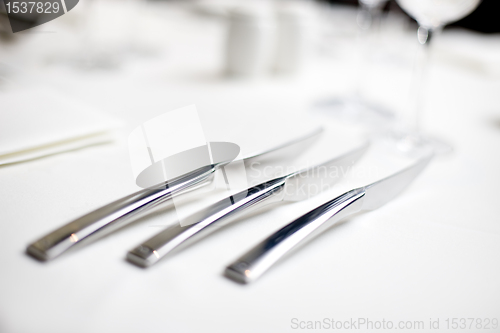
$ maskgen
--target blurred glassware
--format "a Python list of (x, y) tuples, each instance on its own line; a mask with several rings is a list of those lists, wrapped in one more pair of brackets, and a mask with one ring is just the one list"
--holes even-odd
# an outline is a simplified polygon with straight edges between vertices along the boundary
[(304, 67), (311, 45), (314, 28), (314, 16), (309, 2), (305, 1), (289, 1), (284, 1), (278, 2), (276, 8), (277, 32), (275, 44), (274, 70), (279, 73), (293, 73), (298, 71)]
[(226, 71), (229, 75), (241, 77), (254, 77), (272, 72), (289, 74), (296, 72), (302, 68), (307, 57), (311, 41), (314, 16), (310, 2), (302, 0), (287, 0), (278, 2), (266, 1), (258, 1), (238, 4), (227, 10), (228, 23), (228, 32), (226, 46)]
[(267, 6), (251, 4), (253, 5), (246, 4), (232, 9), (229, 13), (229, 28), (226, 47), (226, 70), (229, 75), (244, 77), (252, 77), (263, 73), (270, 69), (272, 58), (273, 45), (275, 32), (275, 22), (271, 8)]
[(356, 66), (354, 91), (350, 95), (341, 98), (337, 97), (322, 101), (316, 105), (320, 109), (324, 110), (333, 116), (372, 125), (377, 128), (380, 124), (387, 124), (393, 117), (393, 113), (383, 107), (371, 103), (361, 96), (361, 83), (365, 80), (367, 72), (364, 65), (367, 61), (367, 56), (370, 56), (372, 52), (369, 37), (373, 32), (375, 24), (380, 22), (382, 9), (388, 0), (359, 0), (360, 7), (357, 15), (359, 54), (359, 64)]
[(443, 27), (468, 15), (476, 9), (481, 0), (395, 0), (405, 12), (416, 20), (419, 26), (417, 34), (418, 41), (421, 45), (417, 55), (414, 70), (410, 101), (408, 119), (396, 135), (398, 142), (398, 148), (405, 152), (410, 152), (423, 146), (429, 144), (433, 146), (437, 154), (445, 154), (451, 152), (452, 149), (450, 145), (438, 139), (428, 137), (422, 134), (420, 121), (423, 105), (424, 91), (426, 84), (425, 76), (428, 65), (429, 49), (430, 42), (434, 35), (440, 33)]

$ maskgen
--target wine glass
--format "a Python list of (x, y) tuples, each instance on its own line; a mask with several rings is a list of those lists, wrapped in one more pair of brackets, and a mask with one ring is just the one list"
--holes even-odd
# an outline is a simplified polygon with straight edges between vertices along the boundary
[(360, 86), (366, 75), (367, 55), (370, 55), (372, 50), (369, 41), (369, 36), (373, 32), (375, 24), (380, 20), (382, 7), (386, 4), (388, 0), (359, 0), (359, 8), (357, 16), (358, 33), (357, 40), (360, 51), (358, 63), (354, 74), (355, 80), (354, 92), (342, 98), (331, 98), (316, 104), (319, 109), (325, 111), (331, 115), (349, 120), (378, 125), (389, 122), (393, 117), (392, 113), (384, 108), (366, 101), (361, 95)]
[(440, 140), (424, 136), (421, 131), (420, 124), (422, 109), (423, 94), (425, 86), (425, 73), (427, 68), (429, 53), (429, 46), (433, 36), (441, 32), (443, 27), (468, 15), (478, 7), (481, 0), (396, 0), (399, 5), (405, 12), (416, 20), (419, 26), (417, 34), (418, 41), (421, 45), (417, 54), (412, 81), (412, 96), (410, 102), (409, 118), (406, 125), (401, 134), (398, 134), (398, 148), (403, 151), (410, 152), (423, 146), (427, 145), (431, 145), (437, 154), (444, 154), (452, 151), (450, 145)]

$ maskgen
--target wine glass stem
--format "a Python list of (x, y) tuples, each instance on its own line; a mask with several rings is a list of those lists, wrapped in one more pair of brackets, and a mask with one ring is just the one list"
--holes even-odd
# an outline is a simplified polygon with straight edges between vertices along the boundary
[(374, 31), (374, 26), (380, 23), (381, 10), (383, 2), (372, 6), (369, 6), (362, 2), (361, 1), (357, 17), (358, 31), (358, 36), (357, 41), (359, 53), (358, 65), (356, 69), (353, 96), (355, 100), (360, 99), (362, 83), (366, 77), (368, 69), (368, 57), (371, 55), (372, 47), (370, 38)]
[(410, 97), (410, 114), (408, 119), (410, 132), (417, 134), (421, 132), (421, 122), (422, 112), (424, 105), (424, 99), (426, 91), (428, 66), (431, 41), (434, 37), (441, 29), (439, 28), (431, 28), (423, 26), (419, 26), (417, 34), (418, 40), (420, 44), (418, 50), (413, 71), (413, 76)]

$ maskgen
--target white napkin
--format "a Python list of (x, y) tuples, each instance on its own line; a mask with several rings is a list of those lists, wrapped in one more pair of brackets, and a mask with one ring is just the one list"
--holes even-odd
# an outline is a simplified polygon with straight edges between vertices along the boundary
[(117, 128), (120, 124), (118, 120), (112, 117), (81, 106), (79, 102), (74, 101), (52, 90), (39, 89), (26, 91), (12, 90), (0, 91), (0, 165), (19, 162), (53, 154), (111, 141), (114, 137), (112, 130)]

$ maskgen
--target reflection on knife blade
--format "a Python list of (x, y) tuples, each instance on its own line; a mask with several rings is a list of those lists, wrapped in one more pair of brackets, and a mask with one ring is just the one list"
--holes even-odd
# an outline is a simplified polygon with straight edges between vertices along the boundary
[(187, 245), (211, 233), (221, 227), (229, 223), (242, 214), (259, 208), (270, 203), (282, 201), (297, 201), (306, 199), (323, 191), (339, 179), (342, 173), (335, 172), (333, 177), (329, 177), (332, 173), (320, 172), (321, 169), (328, 168), (346, 169), (359, 159), (368, 148), (368, 143), (345, 154), (327, 161), (260, 184), (224, 199), (188, 217), (186, 224), (192, 224), (187, 227), (183, 227), (179, 225), (168, 228), (143, 243), (128, 253), (127, 258), (132, 263), (145, 267), (155, 263), (161, 258), (182, 246)]
[(397, 173), (369, 185), (349, 191), (323, 204), (285, 226), (267, 238), (226, 268), (225, 275), (237, 282), (244, 283), (252, 282), (259, 277), (282, 258), (314, 238), (342, 219), (357, 212), (377, 209), (391, 200), (406, 188), (421, 172), (427, 166), (433, 155), (428, 155), (409, 167)]
[[(224, 161), (202, 167), (172, 180), (137, 192), (120, 199), (85, 215), (65, 225), (41, 238), (28, 246), (27, 253), (35, 258), (43, 261), (53, 259), (83, 241), (94, 240), (122, 227), (137, 218), (151, 212), (155, 208), (167, 202), (174, 197), (208, 184), (212, 181), (215, 171), (225, 166), (229, 161)], [(284, 153), (289, 157), (293, 157), (312, 143), (323, 130), (318, 128), (304, 136), (296, 138), (288, 142), (276, 146), (264, 151), (255, 152), (244, 157), (244, 161), (278, 156), (282, 157)]]

